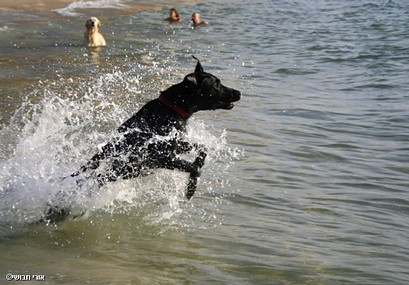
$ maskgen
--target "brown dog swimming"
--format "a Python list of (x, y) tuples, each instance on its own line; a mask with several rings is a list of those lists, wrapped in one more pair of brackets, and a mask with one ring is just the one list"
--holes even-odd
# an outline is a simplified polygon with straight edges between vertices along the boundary
[(86, 47), (95, 47), (106, 46), (106, 42), (103, 36), (99, 33), (99, 29), (100, 29), (102, 25), (98, 18), (94, 17), (91, 17), (91, 18), (87, 20), (85, 25), (86, 29), (86, 31), (84, 35)]

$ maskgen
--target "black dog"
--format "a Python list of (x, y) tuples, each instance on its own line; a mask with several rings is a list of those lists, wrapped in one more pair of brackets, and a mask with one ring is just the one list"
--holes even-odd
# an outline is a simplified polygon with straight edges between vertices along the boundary
[[(187, 75), (181, 83), (174, 85), (162, 92), (160, 96), (144, 105), (140, 110), (118, 128), (118, 136), (114, 141), (108, 143), (83, 166), (75, 173), (70, 176), (74, 177), (85, 171), (93, 171), (100, 186), (108, 182), (120, 179), (128, 179), (149, 173), (151, 169), (160, 168), (183, 171), (190, 173), (186, 196), (188, 200), (194, 195), (198, 178), (206, 157), (206, 151), (204, 147), (199, 145), (193, 145), (177, 137), (160, 141), (154, 138), (158, 136), (166, 137), (176, 129), (179, 133), (184, 132), (189, 118), (195, 112), (205, 110), (225, 109), (229, 110), (234, 107), (233, 102), (240, 100), (241, 95), (239, 91), (222, 85), (219, 79), (213, 75), (204, 71), (199, 60), (194, 57), (197, 61), (195, 72)], [(46, 216), (46, 220), (52, 220), (56, 218), (60, 221), (68, 215), (67, 209), (62, 214), (61, 209), (50, 209)], [(177, 154), (189, 152), (193, 150), (198, 152), (197, 158), (192, 162), (178, 158)], [(101, 162), (109, 159), (109, 168), (98, 172)]]

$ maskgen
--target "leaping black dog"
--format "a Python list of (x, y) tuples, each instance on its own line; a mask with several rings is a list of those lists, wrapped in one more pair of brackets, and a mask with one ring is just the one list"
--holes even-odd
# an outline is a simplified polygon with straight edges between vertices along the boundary
[[(160, 168), (183, 171), (190, 173), (186, 196), (188, 200), (194, 195), (198, 178), (206, 157), (206, 150), (203, 146), (190, 144), (177, 136), (166, 140), (160, 140), (154, 139), (158, 136), (167, 138), (175, 129), (179, 132), (185, 132), (187, 121), (193, 113), (204, 110), (224, 109), (229, 110), (234, 107), (233, 102), (240, 100), (241, 95), (240, 91), (224, 86), (216, 76), (205, 72), (199, 60), (195, 57), (197, 63), (194, 73), (188, 74), (181, 83), (172, 86), (160, 94), (159, 98), (152, 100), (145, 105), (135, 114), (118, 128), (118, 137), (113, 141), (108, 143), (83, 166), (70, 176), (74, 177), (84, 172), (93, 171), (100, 186), (106, 183), (120, 179), (129, 179), (148, 173), (150, 169)], [(62, 220), (69, 214), (68, 210), (50, 208), (44, 220)], [(177, 154), (189, 152), (193, 150), (197, 152), (197, 158), (192, 162), (179, 158)], [(108, 168), (98, 172), (102, 161), (109, 161)]]

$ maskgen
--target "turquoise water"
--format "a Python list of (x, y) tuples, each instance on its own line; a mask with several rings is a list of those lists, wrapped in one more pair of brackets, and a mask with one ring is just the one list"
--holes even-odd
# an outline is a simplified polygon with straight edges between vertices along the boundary
[[(103, 21), (102, 32), (109, 46), (98, 50), (87, 50), (81, 44), (84, 23), (91, 10), (72, 8), (45, 14), (23, 11), (1, 11), (0, 26), (1, 165), (0, 216), (0, 284), (7, 274), (44, 274), (47, 284), (405, 284), (409, 279), (409, 232), (408, 228), (409, 204), (409, 134), (408, 78), (409, 48), (409, 4), (405, 1), (244, 1), (238, 0), (229, 3), (213, 2), (191, 6), (177, 5), (183, 21), (175, 26), (163, 22), (169, 9), (141, 11), (124, 6), (133, 2), (95, 1), (105, 7), (92, 12)], [(111, 184), (97, 192), (90, 186), (85, 193), (77, 191), (71, 181), (60, 182), (58, 178), (74, 171), (94, 153), (98, 145), (114, 134), (115, 128), (146, 102), (194, 70), (191, 53), (200, 58), (205, 69), (221, 78), (224, 83), (242, 91), (243, 97), (233, 110), (199, 113), (190, 120), (187, 139), (208, 145), (209, 154), (196, 195), (190, 204), (183, 199), (186, 177), (179, 172), (160, 171), (148, 177)], [(32, 225), (41, 214), (44, 204), (62, 189), (73, 206), (86, 206), (89, 210), (85, 217), (55, 225)], [(209, 26), (192, 29), (188, 20), (194, 10), (199, 10)]]

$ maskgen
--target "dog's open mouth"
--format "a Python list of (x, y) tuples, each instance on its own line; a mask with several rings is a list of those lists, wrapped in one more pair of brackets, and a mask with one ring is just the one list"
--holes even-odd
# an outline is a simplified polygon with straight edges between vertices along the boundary
[(215, 108), (218, 109), (224, 109), (229, 110), (233, 109), (234, 105), (234, 102), (239, 101), (237, 100), (235, 101), (220, 101), (216, 104), (219, 105)]
[(224, 103), (226, 104), (226, 109), (230, 110), (230, 108), (231, 110), (234, 106), (233, 102), (228, 102)]
[(218, 103), (221, 107), (219, 108), (230, 110), (234, 107), (234, 102), (236, 102), (240, 100), (241, 94), (238, 92), (236, 92), (232, 97), (226, 100), (220, 101)]

